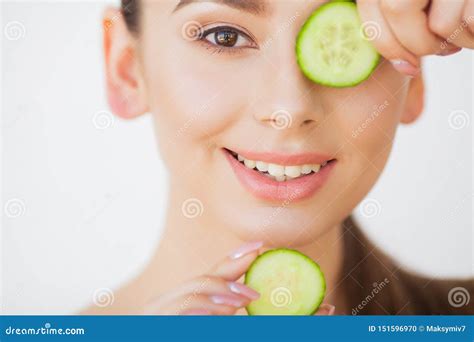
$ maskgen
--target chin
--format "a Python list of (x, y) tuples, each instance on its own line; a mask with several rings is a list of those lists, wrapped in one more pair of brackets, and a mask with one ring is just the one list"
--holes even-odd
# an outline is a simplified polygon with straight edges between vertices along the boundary
[(242, 240), (247, 241), (262, 241), (266, 247), (297, 247), (309, 244), (326, 232), (331, 227), (315, 217), (315, 210), (307, 210), (274, 206), (275, 207), (256, 207), (236, 210), (234, 208), (229, 208), (223, 213), (222, 222), (229, 222), (227, 229), (229, 229)]

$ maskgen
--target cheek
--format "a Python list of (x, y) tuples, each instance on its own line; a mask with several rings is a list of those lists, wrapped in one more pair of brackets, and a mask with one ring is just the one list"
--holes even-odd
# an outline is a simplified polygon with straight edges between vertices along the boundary
[[(205, 142), (200, 146), (208, 146), (211, 140), (233, 123), (248, 101), (248, 96), (244, 82), (246, 75), (241, 73), (236, 78), (236, 69), (232, 67), (232, 63), (215, 63), (220, 57), (211, 54), (202, 47), (197, 46), (197, 42), (181, 42), (175, 47), (159, 51), (153, 54), (154, 58), (147, 63), (146, 69), (149, 74), (148, 83), (150, 107), (156, 118), (159, 127), (163, 127), (159, 132), (161, 137), (166, 136), (169, 140), (178, 137), (184, 142), (191, 144)], [(192, 54), (187, 44), (196, 44)]]
[(396, 72), (388, 65), (382, 65), (370, 80), (356, 87), (350, 100), (346, 101), (338, 112), (337, 119), (337, 125), (344, 133), (348, 146), (352, 151), (351, 155), (361, 157), (366, 164), (368, 161), (379, 164), (383, 168), (383, 162), (390, 151), (395, 133), (400, 121), (401, 114), (404, 108), (408, 86), (407, 79)]

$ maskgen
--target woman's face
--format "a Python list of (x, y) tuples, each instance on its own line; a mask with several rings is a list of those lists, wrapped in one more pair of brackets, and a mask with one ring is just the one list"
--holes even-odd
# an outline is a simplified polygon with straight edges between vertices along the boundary
[[(203, 203), (205, 216), (226, 229), (230, 229), (246, 240), (261, 239), (272, 245), (294, 246), (309, 242), (343, 220), (371, 188), (385, 165), (407, 96), (407, 79), (396, 72), (384, 59), (370, 78), (356, 87), (339, 89), (320, 86), (305, 78), (297, 64), (295, 54), (295, 42), (299, 29), (312, 12), (326, 1), (289, 0), (279, 1), (231, 0), (208, 1), (146, 1), (142, 3), (139, 45), (148, 109), (153, 113), (161, 154), (170, 172), (172, 196), (180, 203), (194, 197)], [(248, 161), (239, 162), (235, 154), (239, 154)], [(252, 169), (256, 163), (263, 172)], [(273, 176), (264, 173), (269, 168)], [(282, 169), (288, 177), (281, 176)]]

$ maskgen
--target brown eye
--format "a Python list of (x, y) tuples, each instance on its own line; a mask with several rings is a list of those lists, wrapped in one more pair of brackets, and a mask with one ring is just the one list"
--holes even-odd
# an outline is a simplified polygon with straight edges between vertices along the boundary
[(203, 41), (204, 40), (217, 47), (224, 48), (234, 49), (241, 48), (256, 48), (257, 46), (253, 39), (247, 34), (238, 29), (228, 26), (217, 26), (204, 31), (201, 37)]
[(226, 31), (219, 31), (215, 32), (215, 36), (214, 38), (217, 45), (219, 45), (227, 47), (234, 47), (237, 42), (239, 36), (237, 32), (228, 30), (224, 30)]

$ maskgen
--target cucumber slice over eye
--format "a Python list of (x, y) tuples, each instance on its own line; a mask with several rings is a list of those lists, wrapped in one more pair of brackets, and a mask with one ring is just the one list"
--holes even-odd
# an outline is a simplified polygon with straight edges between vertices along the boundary
[(324, 276), (318, 264), (305, 255), (297, 251), (290, 249), (273, 249), (262, 254), (253, 262), (245, 276), (245, 284), (259, 292), (261, 296), (258, 300), (251, 302), (246, 308), (249, 315), (309, 315), (314, 314), (319, 307), (324, 298), (326, 286)]
[(348, 87), (357, 85), (367, 79), (375, 69), (380, 59), (380, 55), (370, 42), (365, 36), (355, 3), (346, 1), (334, 1), (323, 5), (314, 12), (305, 23), (298, 34), (296, 45), (296, 53), (298, 64), (305, 75), (314, 82), (331, 87)]

